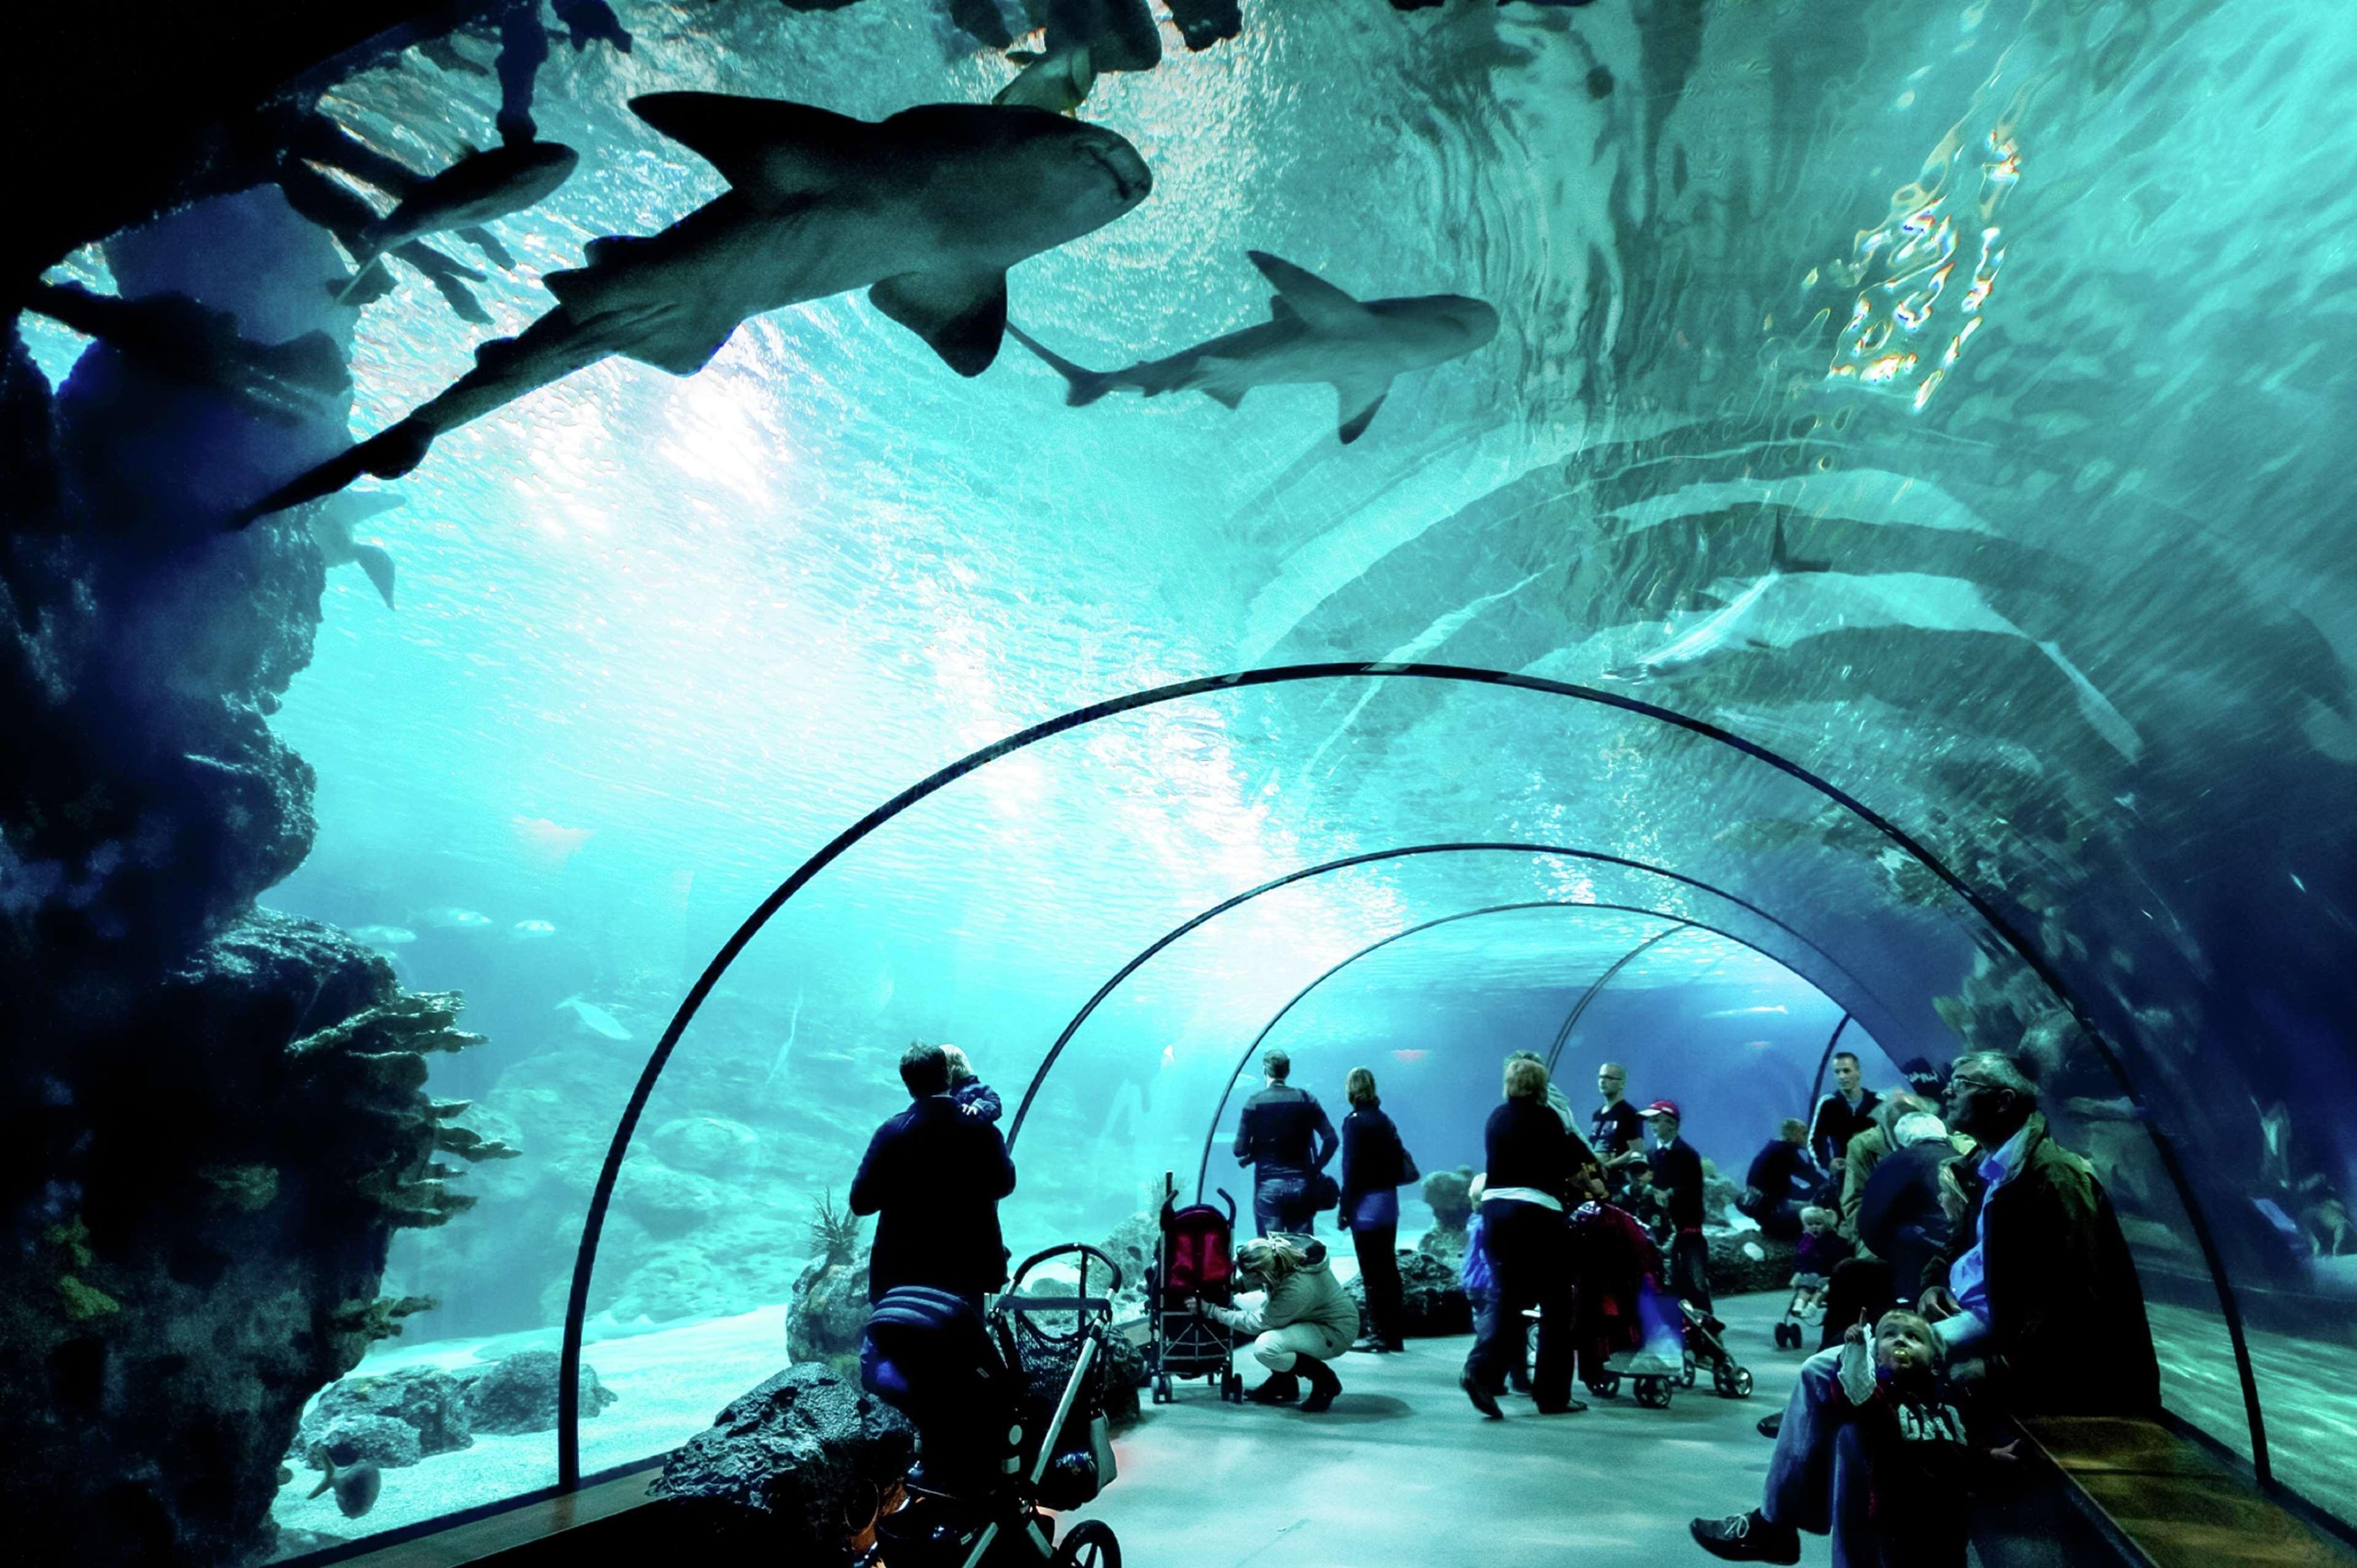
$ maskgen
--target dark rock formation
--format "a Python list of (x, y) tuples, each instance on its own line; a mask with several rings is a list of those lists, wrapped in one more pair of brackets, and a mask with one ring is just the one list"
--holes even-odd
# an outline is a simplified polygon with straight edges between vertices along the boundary
[(900, 1482), (914, 1454), (914, 1432), (900, 1413), (819, 1366), (797, 1364), (726, 1405), (711, 1426), (676, 1452), (651, 1489), (665, 1541), (681, 1553), (726, 1552), (731, 1561), (780, 1561), (823, 1568), (849, 1562), (848, 1542), (871, 1522), (880, 1504)]
[[(470, 1447), (473, 1431), (466, 1388), (457, 1377), (436, 1369), (416, 1368), (380, 1375), (346, 1377), (321, 1392), (301, 1425), (295, 1451), (308, 1459), (349, 1419), (361, 1416), (390, 1419), (407, 1426), (414, 1434), (414, 1447), (424, 1455)], [(410, 1461), (379, 1459), (379, 1463), (406, 1463)]]
[[(428, 1301), (381, 1292), (388, 1242), (396, 1228), (436, 1225), (468, 1204), (447, 1185), (464, 1136), (425, 1096), (425, 1055), (475, 1043), (453, 1026), (457, 997), (404, 995), (383, 961), (328, 928), (257, 910), (253, 900), (302, 861), (313, 836), (311, 770), (272, 734), (266, 719), (309, 656), (324, 570), (299, 519), (221, 535), (218, 508), (341, 445), (340, 404), (288, 424), (103, 343), (87, 350), (54, 397), (13, 334), (0, 360), (0, 1181), (18, 1243), (0, 1254), (0, 1437), (15, 1455), (0, 1487), (13, 1547), (29, 1559), (92, 1564), (231, 1562), (269, 1555), (276, 1534), (267, 1517), (303, 1403)], [(318, 328), (349, 341), (318, 284), (341, 265), (329, 243), (272, 194), (209, 204), (109, 243), (107, 260), (126, 298), (176, 293), (234, 316), (244, 338), (275, 343)]]
[[(1427, 1251), (1401, 1249), (1397, 1255), (1403, 1281), (1402, 1332), (1405, 1337), (1441, 1337), (1472, 1332), (1471, 1307), (1459, 1282), (1462, 1246), (1454, 1262)], [(1363, 1324), (1365, 1305), (1363, 1281), (1354, 1276), (1344, 1288), (1360, 1306)]]
[[(559, 1355), (550, 1350), (529, 1350), (504, 1358), (478, 1373), (462, 1374), (465, 1403), (474, 1431), (488, 1434), (516, 1434), (555, 1430), (557, 1423), (561, 1366)], [(602, 1384), (594, 1369), (585, 1363), (580, 1369), (580, 1411), (584, 1419), (597, 1416), (620, 1398)]]
[(424, 1455), (417, 1429), (392, 1416), (348, 1411), (320, 1423), (307, 1421), (297, 1439), (298, 1451), (312, 1468), (324, 1471), (331, 1455), (341, 1469), (364, 1459), (383, 1467), (404, 1467), (416, 1465)]
[(850, 1256), (823, 1257), (807, 1266), (794, 1283), (787, 1315), (787, 1351), (793, 1364), (817, 1363), (856, 1381), (857, 1359), (869, 1315), (869, 1245), (860, 1245)]

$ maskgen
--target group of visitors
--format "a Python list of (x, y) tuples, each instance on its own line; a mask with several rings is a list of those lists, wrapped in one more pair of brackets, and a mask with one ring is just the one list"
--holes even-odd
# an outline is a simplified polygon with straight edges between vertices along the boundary
[[(1905, 1089), (1867, 1091), (1854, 1053), (1834, 1058), (1835, 1087), (1806, 1122), (1787, 1119), (1751, 1163), (1738, 1207), (1768, 1235), (1796, 1240), (1795, 1305), (1822, 1298), (1824, 1329), (1781, 1414), (1760, 1424), (1776, 1441), (1759, 1507), (1724, 1519), (1693, 1520), (1695, 1541), (1721, 1560), (1796, 1563), (1803, 1531), (1832, 1534), (1835, 1567), (1962, 1568), (1975, 1472), (2010, 1455), (1997, 1424), (2010, 1413), (2145, 1413), (2158, 1407), (2158, 1371), (2137, 1277), (2107, 1196), (2089, 1164), (2050, 1134), (2035, 1082), (2009, 1057), (1986, 1050), (1964, 1056), (1947, 1075), (1910, 1061)], [(1501, 1418), (1501, 1393), (1522, 1374), (1541, 1415), (1586, 1410), (1571, 1389), (1585, 1353), (1580, 1252), (1666, 1240), (1671, 1293), (1709, 1313), (1703, 1167), (1674, 1100), (1631, 1105), (1623, 1068), (1605, 1063), (1586, 1138), (1538, 1057), (1517, 1051), (1504, 1062), (1502, 1100), (1487, 1119), (1474, 1225), (1489, 1274), (1459, 1386), (1484, 1417)], [(1236, 1251), (1238, 1281), (1259, 1294), (1198, 1309), (1243, 1335), (1268, 1376), (1248, 1397), (1321, 1412), (1341, 1389), (1332, 1364), (1346, 1352), (1401, 1349), (1397, 1188), (1417, 1174), (1365, 1068), (1345, 1079), (1350, 1112), (1339, 1135), (1315, 1096), (1293, 1086), (1286, 1052), (1264, 1055), (1265, 1087), (1245, 1104), (1233, 1154), (1253, 1170), (1256, 1238)], [(901, 1284), (931, 1284), (980, 1305), (1007, 1277), (996, 1209), (1017, 1176), (997, 1129), (1001, 1103), (954, 1047), (912, 1044), (899, 1065), (912, 1104), (877, 1131), (850, 1190), (853, 1213), (880, 1215), (871, 1263), (871, 1300)], [(1315, 1215), (1330, 1208), (1352, 1236), (1365, 1285), (1367, 1333), (1314, 1232)], [(1526, 1348), (1528, 1315), (1537, 1317), (1536, 1358)]]

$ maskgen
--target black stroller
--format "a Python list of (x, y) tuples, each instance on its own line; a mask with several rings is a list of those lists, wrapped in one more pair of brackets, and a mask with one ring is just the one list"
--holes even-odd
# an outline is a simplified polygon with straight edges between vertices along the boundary
[(1146, 1355), (1154, 1403), (1171, 1403), (1173, 1380), (1201, 1377), (1211, 1380), (1223, 1401), (1242, 1402), (1243, 1381), (1232, 1366), (1238, 1336), (1220, 1323), (1189, 1309), (1190, 1297), (1226, 1306), (1232, 1298), (1234, 1200), (1224, 1189), (1217, 1189), (1226, 1211), (1203, 1202), (1175, 1209), (1176, 1185), (1172, 1174), (1167, 1172), (1156, 1259), (1146, 1282), (1150, 1337)]
[[(1055, 1568), (1120, 1568), (1120, 1550), (1112, 1529), (1098, 1520), (1078, 1522), (1058, 1544), (1053, 1510), (1090, 1502), (1116, 1475), (1104, 1412), (1112, 1299), (1122, 1281), (1115, 1261), (1092, 1247), (1071, 1243), (1026, 1259), (985, 1319), (956, 1295), (922, 1286), (888, 1291), (872, 1314), (862, 1359), (862, 1384), (908, 1416), (918, 1431), (918, 1460), (907, 1478), (905, 1505), (877, 1520), (877, 1542), (866, 1568), (1004, 1568), (1047, 1563)], [(1071, 1253), (1082, 1255), (1082, 1278), (1075, 1294), (1023, 1295), (1024, 1277), (1044, 1261)], [(1103, 1295), (1087, 1294), (1090, 1258), (1110, 1270), (1112, 1283)], [(1078, 1320), (1069, 1334), (1044, 1329), (1032, 1316), (1071, 1313)], [(1070, 1364), (1060, 1384), (1035, 1393), (1031, 1374), (1060, 1374)]]

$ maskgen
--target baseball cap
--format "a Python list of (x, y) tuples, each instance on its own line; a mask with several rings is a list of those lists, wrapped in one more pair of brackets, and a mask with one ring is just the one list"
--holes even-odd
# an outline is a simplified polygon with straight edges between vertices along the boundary
[(1674, 1119), (1683, 1120), (1678, 1105), (1674, 1101), (1663, 1099), (1653, 1101), (1638, 1114), (1646, 1117), (1667, 1115)]

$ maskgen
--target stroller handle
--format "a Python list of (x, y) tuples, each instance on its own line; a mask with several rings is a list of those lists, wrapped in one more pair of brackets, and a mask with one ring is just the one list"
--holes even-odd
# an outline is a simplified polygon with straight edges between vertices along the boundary
[(1026, 1259), (1014, 1272), (1010, 1287), (1020, 1283), (1032, 1268), (1041, 1263), (1064, 1255), (1077, 1253), (1100, 1261), (1112, 1273), (1113, 1283), (1109, 1294), (1118, 1294), (1123, 1287), (1124, 1276), (1120, 1265), (1114, 1258), (1097, 1247), (1083, 1243), (1065, 1243), (1036, 1253)]
[[(1229, 1227), (1233, 1228), (1237, 1215), (1236, 1199), (1224, 1188), (1215, 1188), (1216, 1195), (1224, 1201)], [(1167, 1193), (1161, 1212), (1166, 1219), (1175, 1209), (1176, 1193)]]

